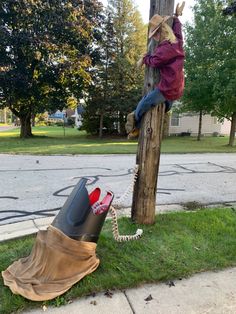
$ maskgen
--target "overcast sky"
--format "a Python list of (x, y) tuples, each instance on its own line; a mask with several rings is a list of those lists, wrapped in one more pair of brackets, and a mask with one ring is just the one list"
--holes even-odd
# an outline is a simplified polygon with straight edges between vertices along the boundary
[[(148, 0), (134, 0), (134, 2), (138, 7), (138, 8), (142, 15), (144, 22), (147, 23), (149, 19), (149, 15), (150, 1)], [(193, 14), (191, 8), (194, 4), (194, 0), (186, 0), (185, 3), (185, 8), (183, 14), (184, 15), (180, 18), (182, 22), (183, 23), (185, 23), (187, 21), (191, 21)], [(107, 4), (107, 0), (100, 0), (105, 4)], [(181, 3), (183, 2), (181, 1), (179, 1), (175, 0), (175, 6), (178, 2)]]

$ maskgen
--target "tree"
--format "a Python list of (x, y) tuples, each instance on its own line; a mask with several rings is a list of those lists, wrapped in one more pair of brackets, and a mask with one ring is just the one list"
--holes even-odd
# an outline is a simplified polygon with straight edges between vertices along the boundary
[(226, 2), (217, 0), (212, 1), (208, 0), (206, 1), (200, 0), (194, 7), (194, 25), (187, 25), (186, 56), (186, 62), (185, 66), (186, 74), (186, 86), (184, 96), (184, 100), (185, 104), (184, 109), (188, 111), (207, 113), (217, 116), (219, 120), (226, 118), (231, 120), (231, 130), (229, 144), (232, 146), (234, 142), (236, 122), (236, 116), (235, 79), (236, 67), (235, 54), (236, 46), (235, 42), (236, 38), (235, 32), (236, 20), (233, 16), (226, 17), (222, 15), (222, 9)]
[[(205, 21), (201, 15), (195, 15), (195, 22), (199, 27), (194, 26), (187, 24), (186, 28), (187, 32), (186, 45), (185, 44), (186, 58), (185, 66), (186, 82), (185, 89), (183, 99), (183, 104), (180, 111), (185, 112), (185, 111), (199, 113), (199, 122), (198, 135), (197, 139), (200, 140), (201, 136), (202, 120), (202, 116), (205, 114), (210, 113), (211, 108), (214, 104), (213, 99), (213, 87), (211, 83), (212, 79), (210, 76), (210, 70), (212, 66), (215, 62), (214, 58), (210, 58), (211, 54), (210, 48), (212, 44), (208, 42), (212, 39), (204, 35), (201, 30), (204, 29)], [(201, 46), (201, 49), (198, 48)]]
[(83, 128), (88, 132), (94, 134), (98, 134), (101, 139), (103, 135), (103, 128), (105, 128), (112, 132), (112, 125), (115, 120), (111, 118), (113, 115), (113, 102), (112, 104), (113, 87), (111, 79), (112, 67), (114, 60), (114, 44), (115, 38), (114, 33), (114, 29), (110, 12), (105, 10), (104, 18), (99, 30), (100, 32), (97, 50), (99, 57), (99, 59), (91, 70), (91, 76), (92, 78), (91, 83), (88, 89), (88, 93), (86, 99), (86, 109), (84, 116)]
[(133, 110), (141, 95), (143, 76), (143, 72), (136, 68), (136, 64), (141, 55), (145, 52), (146, 40), (146, 28), (142, 21), (139, 11), (136, 8), (131, 0), (109, 0), (109, 9), (113, 17), (113, 21), (115, 36), (115, 56), (113, 66), (113, 73), (112, 77), (114, 93), (113, 98), (114, 110), (116, 110), (119, 115), (119, 120), (120, 130), (122, 134), (125, 134), (125, 129), (124, 127), (127, 113)]
[(31, 115), (47, 110), (52, 111), (65, 107), (68, 97), (74, 96), (80, 98), (83, 90), (90, 81), (89, 68), (92, 58), (91, 54), (93, 47), (91, 43), (94, 37), (94, 31), (99, 23), (99, 13), (102, 7), (97, 0), (89, 1), (78, 1), (38, 0), (34, 1), (28, 0), (2, 0), (0, 6), (0, 40), (1, 44), (0, 51), (0, 107), (8, 106), (11, 110), (21, 120), (21, 137), (27, 137), (32, 136), (31, 125)]
[(202, 121), (202, 117), (204, 114), (211, 113), (215, 105), (213, 79), (212, 69), (215, 65), (216, 61), (216, 52), (212, 48), (214, 45), (215, 35), (219, 30), (219, 25), (215, 17), (215, 4), (213, 3), (208, 4), (199, 2), (194, 8), (194, 25), (187, 24), (186, 27), (187, 35), (185, 48), (186, 52), (185, 72), (186, 74), (186, 83), (183, 101), (182, 111), (187, 111), (199, 113), (199, 124), (198, 139), (200, 141)]
[(221, 14), (222, 10), (222, 4), (223, 3), (219, 2), (216, 8), (216, 12), (218, 19), (220, 27), (216, 37), (215, 47), (216, 53), (216, 61), (215, 68), (212, 69), (213, 74), (214, 88), (214, 96), (216, 104), (213, 109), (212, 114), (217, 116), (219, 120), (223, 120), (225, 118), (231, 121), (231, 126), (229, 142), (229, 146), (233, 146), (235, 141), (236, 123), (236, 92), (235, 88), (236, 84), (236, 61), (235, 57), (236, 45), (236, 35), (235, 31), (236, 25), (236, 20), (235, 16), (230, 16), (226, 17)]
[(146, 30), (139, 13), (131, 0), (113, 0), (108, 2), (109, 5), (105, 14), (107, 17), (101, 26), (101, 39), (98, 45), (98, 49), (100, 56), (100, 62), (93, 68), (92, 81), (87, 97), (86, 106), (86, 112), (84, 115), (84, 128), (88, 131), (97, 134), (101, 137), (103, 128), (110, 133), (116, 132), (124, 134), (124, 127), (126, 115), (128, 112), (132, 111), (141, 95), (143, 76), (143, 71), (136, 68), (136, 63), (140, 56), (145, 51), (146, 37)]

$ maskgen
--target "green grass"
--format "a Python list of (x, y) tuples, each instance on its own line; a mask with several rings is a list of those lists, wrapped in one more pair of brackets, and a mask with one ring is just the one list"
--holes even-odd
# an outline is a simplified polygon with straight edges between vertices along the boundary
[(19, 129), (15, 129), (10, 131), (6, 131), (0, 132), (0, 153), (21, 154), (41, 154), (45, 155), (56, 154), (99, 154), (136, 153), (137, 142), (129, 142), (126, 138), (122, 139), (118, 138), (101, 139), (86, 136), (86, 132), (71, 128), (65, 128), (65, 135), (62, 127), (35, 127), (33, 129), (34, 137), (29, 139), (19, 139)]
[[(137, 141), (130, 141), (125, 138), (108, 138), (100, 139), (86, 136), (85, 132), (70, 128), (65, 129), (65, 135), (62, 127), (35, 127), (33, 129), (34, 137), (29, 139), (19, 139), (19, 129), (14, 129), (10, 131), (6, 131), (0, 132), (0, 153), (19, 154), (41, 154), (45, 155), (56, 154), (135, 154), (137, 150)], [(162, 153), (204, 153), (209, 152), (214, 153), (218, 152), (222, 153), (231, 152), (236, 153), (236, 146), (230, 148), (228, 145), (229, 137), (204, 137), (201, 141), (197, 141), (195, 137), (170, 137), (162, 141)]]
[[(109, 289), (123, 289), (138, 286), (145, 283), (164, 282), (189, 276), (194, 273), (210, 270), (216, 270), (231, 266), (236, 266), (236, 210), (231, 208), (220, 208), (216, 209), (204, 209), (193, 212), (183, 212), (157, 215), (155, 226), (142, 226), (144, 233), (142, 238), (137, 241), (121, 243), (115, 242), (112, 237), (110, 221), (106, 222), (98, 243), (97, 254), (101, 263), (98, 269), (75, 285), (64, 295), (48, 302), (31, 302), (18, 295), (13, 295), (7, 287), (3, 286), (3, 282), (0, 278), (0, 313), (8, 314), (28, 308), (39, 306), (43, 304), (56, 306), (67, 303), (71, 299), (92, 293)], [(0, 244), (0, 267), (3, 271), (15, 260), (29, 254), (35, 237), (27, 237), (19, 240), (14, 240)], [(119, 220), (121, 234), (132, 233), (140, 226), (134, 225), (126, 217)]]

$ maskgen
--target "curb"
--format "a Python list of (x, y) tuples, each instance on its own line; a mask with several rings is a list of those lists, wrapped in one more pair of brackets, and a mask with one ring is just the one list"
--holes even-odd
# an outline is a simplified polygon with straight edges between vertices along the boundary
[[(40, 230), (46, 230), (48, 226), (53, 222), (54, 216), (50, 217), (33, 219), (15, 223), (3, 225), (0, 225), (0, 243), (9, 240), (22, 237), (28, 235), (34, 234), (38, 232)], [(168, 212), (179, 211), (183, 210), (183, 206), (175, 204), (170, 204), (172, 205), (164, 205), (156, 206), (156, 213), (161, 213)], [(130, 216), (131, 208), (129, 207), (130, 208), (126, 208), (118, 209), (117, 211), (118, 217), (126, 216)], [(112, 217), (108, 216), (107, 218), (108, 220)]]
[[(0, 243), (9, 240), (37, 233), (40, 230), (46, 230), (48, 226), (53, 222), (54, 216), (49, 217), (33, 219), (15, 223), (3, 225), (0, 225)], [(184, 206), (177, 204), (170, 204), (166, 205), (160, 205), (156, 206), (156, 213), (162, 214), (163, 213), (173, 212), (180, 211), (185, 211), (187, 214), (189, 211), (184, 210)], [(118, 218), (123, 216), (130, 217), (131, 207), (117, 210)], [(213, 207), (230, 206), (236, 208), (236, 203), (224, 203), (220, 204), (209, 204), (208, 206), (209, 208)], [(109, 215), (107, 218), (108, 219), (112, 218)]]
[(0, 243), (4, 241), (22, 237), (28, 235), (34, 234), (38, 232), (40, 230), (44, 230), (50, 225), (54, 218), (55, 217), (49, 217), (45, 218), (39, 218), (37, 219), (14, 223), (6, 225), (1, 225), (0, 228)]

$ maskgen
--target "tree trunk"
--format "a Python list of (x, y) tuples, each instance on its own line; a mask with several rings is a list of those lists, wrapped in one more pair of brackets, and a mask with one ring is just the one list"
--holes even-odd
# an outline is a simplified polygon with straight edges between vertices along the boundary
[(202, 126), (202, 120), (203, 114), (202, 110), (200, 110), (199, 117), (198, 133), (197, 139), (199, 142), (201, 138)]
[[(159, 168), (160, 152), (165, 112), (165, 105), (162, 104), (153, 108), (146, 113), (143, 118), (140, 132), (136, 162), (139, 166), (138, 178), (134, 187), (133, 200), (131, 214), (132, 220), (144, 224), (153, 224), (155, 221), (155, 209), (156, 197), (157, 181)], [(154, 14), (165, 15), (172, 15), (174, 11), (174, 0), (150, 0), (150, 19)], [(159, 75), (155, 69), (148, 67), (147, 66), (145, 74), (144, 91), (145, 95), (150, 90), (154, 89), (159, 79)], [(153, 52), (155, 45), (153, 40), (150, 45), (150, 52)]]
[(124, 119), (125, 115), (124, 116), (123, 112), (120, 111), (119, 116), (119, 127), (120, 133), (119, 133), (120, 135), (125, 136), (126, 134), (125, 128), (125, 124), (126, 120)]
[(21, 115), (20, 118), (21, 128), (20, 132), (20, 136), (21, 138), (25, 138), (32, 137), (33, 136), (32, 132), (31, 123), (31, 115), (32, 114), (28, 113), (25, 115)]
[(231, 124), (230, 135), (229, 142), (229, 146), (231, 146), (231, 148), (234, 144), (235, 139), (236, 125), (236, 112), (234, 112), (232, 116)]
[(7, 121), (7, 108), (4, 108), (3, 111), (3, 121), (6, 125)]
[(35, 114), (32, 114), (31, 124), (33, 128), (34, 126), (35, 128), (35, 118), (36, 118)]
[(99, 130), (99, 138), (101, 139), (103, 136), (103, 123), (104, 115), (103, 111), (100, 115)]

